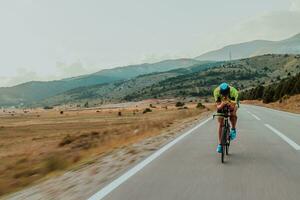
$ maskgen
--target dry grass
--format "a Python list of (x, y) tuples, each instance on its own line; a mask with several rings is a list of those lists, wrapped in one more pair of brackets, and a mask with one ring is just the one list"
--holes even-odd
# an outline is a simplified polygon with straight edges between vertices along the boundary
[(96, 109), (69, 111), (65, 109), (62, 115), (60, 110), (35, 110), (19, 111), (21, 110), (8, 111), (0, 113), (0, 134), (1, 138), (0, 143), (0, 195), (11, 192), (33, 183), (55, 173), (86, 164), (95, 157), (103, 155), (117, 148), (131, 144), (152, 136), (158, 135), (164, 131), (171, 129), (189, 119), (194, 119), (207, 109), (197, 109), (195, 104), (188, 104), (189, 109), (182, 109), (180, 110), (173, 105), (157, 104), (152, 104), (152, 112), (144, 113), (146, 106), (114, 109)]
[(296, 113), (300, 113), (300, 95), (295, 95), (293, 96), (284, 98), (280, 101), (278, 101), (273, 103), (265, 104), (261, 102), (263, 101), (254, 100), (250, 100), (244, 101), (244, 103), (249, 104), (250, 104), (267, 107), (269, 108), (276, 109), (289, 112)]

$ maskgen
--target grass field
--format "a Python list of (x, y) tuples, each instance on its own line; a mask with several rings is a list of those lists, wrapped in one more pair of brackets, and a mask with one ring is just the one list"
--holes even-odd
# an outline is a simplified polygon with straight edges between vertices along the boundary
[[(159, 134), (167, 130), (171, 129), (176, 125), (182, 123), (188, 119), (193, 119), (207, 110), (196, 108), (196, 104), (187, 104), (185, 109), (179, 109), (175, 107), (175, 103), (155, 103), (151, 107), (147, 104), (120, 108), (109, 108), (82, 110), (66, 110), (62, 113), (59, 109), (47, 110), (40, 109), (30, 110), (6, 110), (1, 112), (0, 119), (0, 195), (15, 191), (38, 181), (45, 179), (63, 172), (67, 170), (73, 169), (113, 150)], [(152, 111), (143, 113), (148, 106)]]

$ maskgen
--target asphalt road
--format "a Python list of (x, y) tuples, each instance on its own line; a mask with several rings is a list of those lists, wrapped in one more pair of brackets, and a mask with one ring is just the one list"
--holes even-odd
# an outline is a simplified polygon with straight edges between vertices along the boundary
[(218, 199), (227, 200), (252, 200), (256, 199), (285, 200), (300, 200), (300, 115), (293, 114), (254, 106), (243, 105), (238, 112), (238, 135), (236, 140), (232, 142), (230, 149), (230, 156), (226, 158), (226, 163), (222, 164), (219, 156), (216, 152), (217, 139), (216, 120), (206, 120), (171, 144), (144, 161), (136, 167), (113, 182), (90, 198), (90, 200), (102, 199), (109, 200), (210, 200)]

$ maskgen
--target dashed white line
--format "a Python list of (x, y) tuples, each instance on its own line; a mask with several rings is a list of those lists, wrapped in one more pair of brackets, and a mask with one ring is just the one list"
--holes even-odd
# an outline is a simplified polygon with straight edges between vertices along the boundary
[(255, 114), (251, 114), (253, 117), (260, 121), (261, 119), (257, 116)]
[(259, 117), (252, 113), (248, 111), (246, 111), (256, 119), (260, 121), (261, 119)]
[(91, 197), (87, 200), (100, 200), (102, 199), (123, 183), (142, 169), (147, 165), (157, 158), (162, 154), (173, 146), (181, 140), (192, 133), (192, 132), (206, 123), (210, 120), (211, 120), (211, 117), (210, 117), (185, 133), (180, 136), (157, 151), (137, 165), (115, 180), (106, 186)]
[(300, 150), (300, 146), (289, 138), (279, 131), (270, 125), (268, 124), (263, 124), (273, 132), (276, 134), (282, 139), (286, 142), (296, 150)]

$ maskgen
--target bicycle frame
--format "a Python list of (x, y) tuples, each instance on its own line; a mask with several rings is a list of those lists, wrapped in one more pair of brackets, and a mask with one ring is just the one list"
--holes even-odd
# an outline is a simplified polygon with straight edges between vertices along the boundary
[(223, 110), (226, 112), (222, 113), (218, 113), (213, 115), (213, 119), (216, 116), (223, 117), (224, 119), (223, 125), (222, 127), (221, 144), (222, 148), (221, 159), (222, 163), (224, 163), (224, 159), (225, 151), (227, 156), (228, 154), (230, 144), (230, 140), (229, 135), (230, 126), (228, 118), (230, 118), (230, 113), (229, 106), (225, 106)]

